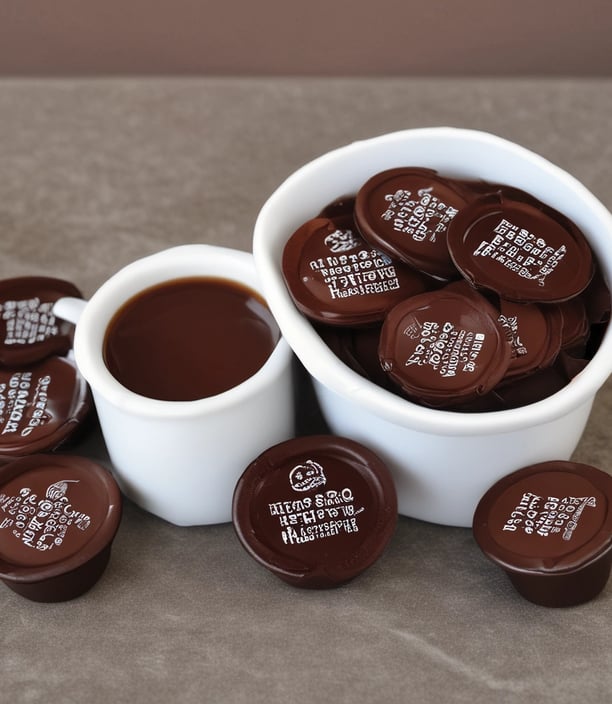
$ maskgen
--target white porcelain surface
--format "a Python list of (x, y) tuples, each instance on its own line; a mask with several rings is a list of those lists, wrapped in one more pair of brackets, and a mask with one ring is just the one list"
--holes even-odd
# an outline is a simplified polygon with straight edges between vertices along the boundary
[(480, 178), (520, 187), (572, 218), (585, 233), (599, 259), (607, 281), (612, 280), (612, 214), (583, 186), (567, 173), (536, 154), (503, 139), (477, 131), (442, 127), (407, 130), (351, 144), (326, 154), (299, 169), (283, 182), (262, 207), (254, 229), (253, 252), (265, 295), (284, 336), (315, 381), (315, 387), (324, 415), (333, 431), (364, 442), (389, 462), (397, 484), (400, 513), (441, 524), (469, 526), (479, 497), (500, 477), (531, 462), (569, 457), (580, 439), (595, 395), (612, 370), (612, 335), (608, 331), (596, 356), (570, 384), (555, 395), (527, 407), (494, 413), (462, 414), (423, 408), (389, 393), (359, 376), (338, 360), (294, 306), (283, 282), (280, 264), (284, 243), (294, 230), (332, 200), (354, 192), (372, 175), (390, 167), (414, 165), (436, 168), (445, 175)]
[[(294, 436), (294, 421), (291, 376), (291, 350), (282, 338), (263, 367), (249, 379), (226, 392), (202, 400), (173, 402), (150, 399), (126, 390), (108, 371), (102, 360), (103, 339), (109, 321), (120, 305), (139, 291), (162, 281), (189, 276), (218, 276), (242, 282), (257, 291), (261, 290), (251, 254), (225, 248), (196, 244), (172, 248), (137, 261), (122, 269), (101, 286), (81, 311), (75, 305), (75, 315), (79, 315), (73, 348), (77, 365), (91, 386), (102, 430), (116, 477), (125, 494), (144, 509), (178, 525), (212, 524), (231, 521), (232, 493), (237, 480), (251, 460), (271, 445)], [(70, 301), (56, 305), (56, 312), (70, 316)]]

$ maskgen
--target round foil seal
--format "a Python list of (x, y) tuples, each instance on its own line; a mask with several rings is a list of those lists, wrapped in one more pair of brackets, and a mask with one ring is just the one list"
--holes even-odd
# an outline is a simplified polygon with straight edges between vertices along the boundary
[(516, 408), (538, 402), (555, 394), (567, 385), (587, 365), (588, 361), (574, 358), (561, 351), (552, 365), (525, 375), (503, 380), (493, 392), (498, 406), (494, 410), (501, 410)]
[(315, 218), (302, 225), (291, 237), (285, 245), (282, 262), (283, 275), (289, 291), (297, 307), (310, 319), (329, 324), (344, 325), (362, 325), (380, 321), (393, 305), (407, 296), (426, 290), (427, 286), (426, 279), (405, 265), (391, 261), (388, 256), (374, 249), (362, 239), (355, 227), (352, 215), (335, 218)]
[(560, 302), (577, 295), (587, 287), (593, 275), (593, 261), (590, 248), (584, 236), (573, 223), (559, 213), (542, 204), (538, 208), (531, 202), (508, 199), (500, 193), (478, 199), (460, 211), (448, 227), (448, 247), (453, 261), (465, 278), (477, 287), (491, 290), (503, 298), (523, 302)]
[(54, 304), (58, 299), (66, 296), (82, 298), (80, 291), (71, 283), (63, 280), (47, 277), (21, 277), (0, 281), (0, 364), (7, 366), (30, 364), (41, 360), (50, 355), (67, 353), (72, 345), (74, 325), (55, 317), (52, 310)]
[(0, 369), (0, 459), (12, 458), (56, 449), (68, 441), (82, 426), (92, 408), (91, 395), (87, 384), (71, 358), (55, 356), (46, 359), (32, 366)]
[(505, 379), (512, 378), (528, 374), (551, 365), (557, 356), (561, 348), (563, 328), (563, 318), (560, 308), (556, 305), (540, 306), (536, 304), (521, 304), (501, 299), (499, 303), (500, 308), (499, 321), (506, 332), (511, 345), (511, 359)]
[(319, 326), (317, 330), (321, 338), (343, 363), (363, 377), (388, 390), (395, 390), (396, 386), (382, 368), (378, 356), (378, 349), (380, 337), (380, 326), (357, 328), (333, 326)]
[(47, 602), (61, 601), (77, 597), (93, 586), (103, 572), (109, 559), (111, 546), (119, 525), (121, 513), (121, 495), (116, 483), (106, 469), (83, 457), (52, 455), (33, 455), (15, 461), (0, 468), (0, 579), (14, 591), (31, 600)]
[(590, 325), (584, 300), (579, 296), (559, 304), (558, 306), (561, 313), (563, 322), (562, 331), (562, 349), (574, 349), (582, 353), (590, 334)]
[(334, 219), (334, 218), (354, 215), (355, 199), (355, 195), (348, 195), (339, 198), (327, 204), (316, 217), (323, 218)]
[(600, 324), (609, 322), (611, 309), (611, 295), (600, 267), (596, 261), (595, 272), (593, 278), (584, 293), (583, 298), (589, 322), (593, 324)]
[(534, 603), (550, 607), (572, 606), (590, 600), (602, 591), (609, 577), (612, 559), (612, 476), (592, 466), (566, 461), (551, 461), (530, 466), (508, 475), (488, 490), (479, 503), (474, 515), (473, 526), (474, 537), (486, 556), (503, 568), (519, 593)]
[(506, 374), (510, 363), (511, 351), (504, 329), (498, 321), (498, 312), (484, 297), (475, 292), (465, 296), (451, 287), (415, 296), (399, 304), (388, 314), (382, 327), (379, 351), (379, 357), (383, 368), (408, 396), (431, 406), (451, 406), (488, 393)]
[(458, 274), (449, 254), (446, 241), (449, 224), (460, 210), (466, 206), (469, 199), (465, 189), (450, 180), (442, 178), (434, 170), (415, 167), (389, 169), (376, 174), (363, 185), (357, 194), (355, 206), (355, 219), (360, 232), (369, 243), (392, 257), (405, 261), (415, 268), (432, 276), (447, 280), (457, 278)]
[(397, 522), (397, 501), (394, 483), (385, 464), (370, 450), (351, 440), (335, 436), (318, 435), (286, 441), (267, 450), (250, 464), (236, 486), (233, 502), (233, 519), (235, 530), (242, 545), (253, 558), (281, 579), (294, 586), (310, 588), (329, 588), (344, 584), (368, 568), (380, 557), (391, 538)]

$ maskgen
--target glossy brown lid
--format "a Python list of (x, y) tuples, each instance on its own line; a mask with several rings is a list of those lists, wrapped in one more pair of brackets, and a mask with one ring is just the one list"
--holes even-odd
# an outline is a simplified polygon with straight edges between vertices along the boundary
[(578, 296), (564, 302), (557, 304), (560, 311), (563, 323), (562, 328), (562, 335), (561, 348), (566, 349), (575, 348), (583, 346), (586, 342), (590, 333), (590, 325), (584, 300), (582, 296)]
[(540, 401), (556, 393), (566, 386), (571, 380), (577, 374), (588, 364), (587, 360), (573, 358), (561, 351), (551, 366), (536, 371), (526, 375), (504, 379), (494, 390), (499, 406), (498, 410), (516, 408)]
[(543, 205), (539, 200), (529, 193), (523, 190), (508, 184), (494, 182), (490, 182), (479, 179), (458, 179), (454, 182), (460, 186), (471, 192), (472, 196), (471, 201), (476, 196), (480, 197), (490, 195), (507, 199), (529, 203), (539, 208)]
[(448, 247), (453, 261), (465, 278), (477, 287), (488, 289), (507, 299), (523, 302), (545, 302), (562, 301), (577, 295), (587, 287), (593, 275), (593, 262), (590, 248), (584, 237), (575, 225), (555, 211), (543, 205), (536, 207), (533, 203), (509, 199), (498, 193), (477, 199), (461, 210), (448, 227)]
[(72, 358), (55, 356), (46, 359), (34, 365), (0, 370), (0, 458), (12, 458), (55, 449), (63, 444), (74, 433), (79, 430), (92, 408), (91, 396), (87, 384), (78, 371)]
[(361, 238), (354, 225), (351, 215), (335, 218), (315, 218), (302, 225), (291, 237), (285, 245), (282, 262), (283, 275), (289, 291), (297, 307), (311, 319), (328, 324), (347, 325), (362, 325), (382, 320), (386, 311), (401, 299), (427, 289), (427, 279), (403, 264), (392, 262), (387, 256), (374, 249)]
[(611, 298), (609, 289), (606, 283), (600, 266), (595, 260), (595, 270), (593, 278), (582, 296), (589, 321), (594, 324), (606, 323), (610, 320), (611, 304)]
[(396, 386), (382, 368), (378, 355), (381, 325), (371, 327), (358, 328), (334, 326), (318, 326), (317, 331), (323, 340), (339, 359), (354, 371), (378, 385), (389, 390), (395, 389)]
[[(511, 357), (504, 381), (526, 375), (551, 365), (560, 351), (563, 328), (563, 317), (559, 304), (549, 304), (543, 305), (519, 303), (502, 299), (492, 294), (485, 298), (497, 312), (499, 323), (504, 330), (511, 349)], [(484, 293), (480, 293), (464, 279), (446, 285), (446, 290), (457, 292), (467, 296), (472, 296), (476, 302), (481, 301)]]
[(521, 469), (503, 478), (487, 491), (480, 501), (474, 514), (473, 529), (476, 541), (487, 556), (508, 571), (546, 576), (577, 571), (609, 552), (612, 547), (612, 476), (592, 466), (566, 461), (549, 461)]
[(351, 440), (335, 436), (319, 435), (290, 440), (270, 448), (253, 461), (241, 477), (235, 489), (233, 504), (233, 522), (239, 539), (249, 554), (283, 580), (295, 586), (313, 588), (334, 587), (349, 581), (374, 563), (385, 549), (394, 531), (397, 520), (397, 502), (394, 484), (386, 466), (373, 452)]
[(430, 275), (444, 279), (457, 278), (457, 272), (448, 252), (446, 240), (448, 226), (459, 210), (465, 207), (468, 201), (466, 192), (454, 182), (439, 175), (435, 170), (417, 167), (393, 168), (379, 173), (367, 181), (358, 192), (355, 205), (355, 217), (357, 225), (364, 238), (374, 246)]
[[(15, 461), (0, 468), (0, 578), (8, 582), (20, 583), (43, 582), (76, 570), (104, 550), (114, 538), (119, 524), (121, 512), (121, 496), (115, 481), (106, 469), (83, 457), (54, 455), (33, 455)], [(54, 589), (52, 580), (48, 589)]]
[(0, 281), (0, 364), (13, 366), (33, 363), (53, 354), (64, 354), (71, 348), (74, 327), (71, 323), (56, 318), (52, 312), (53, 305), (58, 299), (65, 296), (82, 298), (80, 291), (71, 283), (60, 279), (33, 276), (16, 278)]
[(505, 378), (511, 378), (524, 375), (549, 366), (553, 363), (561, 348), (563, 325), (563, 318), (560, 310), (557, 305), (540, 306), (536, 304), (522, 304), (501, 299), (499, 302), (500, 312), (498, 320), (504, 328), (511, 343), (511, 359)]
[(332, 219), (343, 216), (353, 216), (355, 204), (355, 195), (347, 195), (334, 200), (326, 205), (316, 217)]
[(497, 310), (482, 296), (475, 292), (465, 296), (451, 287), (415, 296), (399, 304), (388, 314), (382, 327), (379, 354), (383, 368), (408, 395), (431, 405), (452, 405), (489, 392), (506, 374), (510, 361), (510, 347), (504, 330), (499, 323)]

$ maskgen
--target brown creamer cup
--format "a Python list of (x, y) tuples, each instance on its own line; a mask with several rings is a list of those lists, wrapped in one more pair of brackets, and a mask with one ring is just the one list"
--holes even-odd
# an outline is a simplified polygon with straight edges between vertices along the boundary
[(593, 599), (603, 590), (608, 580), (612, 563), (612, 476), (590, 465), (564, 461), (549, 461), (524, 468), (505, 477), (490, 488), (479, 503), (474, 516), (473, 531), (475, 539), (485, 555), (504, 570), (519, 593), (536, 604), (554, 607), (573, 606)]
[(109, 472), (101, 466), (84, 457), (41, 454), (35, 454), (14, 461), (0, 469), (0, 580), (18, 594), (34, 601), (47, 602), (65, 601), (79, 596), (92, 587), (102, 575), (110, 557), (111, 547), (120, 523), (122, 504), (119, 488)]

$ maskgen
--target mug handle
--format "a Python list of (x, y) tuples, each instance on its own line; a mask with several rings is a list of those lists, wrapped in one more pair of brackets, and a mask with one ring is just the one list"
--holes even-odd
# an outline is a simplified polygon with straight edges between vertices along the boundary
[(63, 297), (56, 301), (53, 307), (53, 314), (57, 317), (76, 325), (87, 303), (86, 300), (74, 297)]

